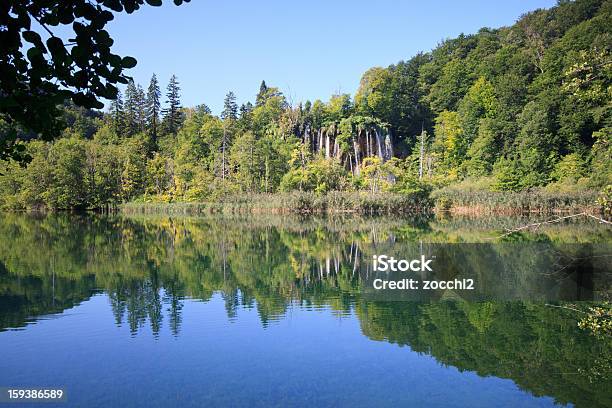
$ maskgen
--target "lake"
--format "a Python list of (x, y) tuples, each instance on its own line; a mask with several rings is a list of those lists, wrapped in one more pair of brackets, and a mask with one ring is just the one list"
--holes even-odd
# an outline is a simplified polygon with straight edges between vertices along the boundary
[[(27, 388), (63, 388), (67, 401), (43, 406), (199, 407), (204, 406), (288, 406), (547, 407), (551, 406), (612, 407), (612, 340), (577, 327), (581, 313), (572, 311), (609, 298), (612, 267), (612, 230), (587, 219), (542, 226), (534, 230), (504, 234), (504, 230), (533, 222), (533, 218), (507, 217), (384, 218), (267, 216), (135, 217), (65, 214), (48, 215), (0, 214), (0, 387)], [(437, 281), (473, 279), (474, 289), (373, 290), (373, 281), (395, 277)], [(432, 271), (382, 272), (373, 270), (372, 257), (383, 254), (411, 259), (432, 259)]]

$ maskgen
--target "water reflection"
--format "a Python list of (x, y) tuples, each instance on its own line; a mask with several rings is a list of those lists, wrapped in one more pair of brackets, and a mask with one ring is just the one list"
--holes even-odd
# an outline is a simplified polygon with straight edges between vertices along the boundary
[[(239, 319), (240, 309), (256, 309), (262, 326), (283, 318), (291, 308), (331, 310), (341, 316), (358, 318), (362, 333), (370, 339), (409, 346), (413, 350), (435, 357), (441, 363), (487, 376), (509, 378), (536, 396), (553, 396), (558, 403), (589, 407), (612, 405), (612, 399), (606, 386), (611, 374), (612, 348), (608, 338), (598, 339), (578, 329), (576, 314), (544, 305), (549, 300), (603, 300), (609, 293), (611, 231), (591, 223), (558, 224), (539, 231), (498, 238), (501, 229), (521, 219), (430, 219), (408, 220), (340, 218), (308, 220), (276, 217), (246, 218), (130, 218), (63, 215), (45, 216), (3, 215), (0, 221), (0, 331), (22, 327), (42, 316), (63, 311), (101, 292), (108, 296), (116, 325), (127, 325), (134, 337), (146, 326), (158, 337), (162, 329), (180, 337), (185, 302), (209, 300), (218, 292), (222, 296), (228, 321)], [(436, 280), (470, 275), (477, 278), (480, 287), (473, 294), (441, 290), (415, 297), (372, 298), (366, 290), (374, 274), (368, 259), (375, 253), (436, 256)]]

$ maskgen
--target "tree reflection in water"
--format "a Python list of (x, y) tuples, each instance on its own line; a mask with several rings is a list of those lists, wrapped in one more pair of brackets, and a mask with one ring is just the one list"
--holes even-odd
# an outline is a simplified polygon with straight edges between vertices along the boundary
[[(496, 239), (499, 231), (518, 219), (370, 219), (350, 218), (304, 219), (280, 217), (238, 218), (133, 218), (66, 215), (39, 216), (4, 214), (0, 220), (0, 330), (22, 327), (44, 315), (61, 312), (101, 292), (108, 296), (116, 325), (128, 325), (134, 337), (147, 324), (156, 337), (165, 326), (174, 336), (180, 336), (183, 304), (190, 299), (206, 301), (219, 292), (223, 298), (228, 319), (238, 319), (240, 308), (256, 308), (263, 326), (284, 316), (289, 307), (327, 309), (358, 318), (364, 335), (371, 339), (409, 346), (412, 350), (434, 356), (440, 363), (487, 376), (507, 378), (537, 396), (551, 395), (557, 402), (589, 407), (612, 405), (607, 385), (611, 376), (612, 344), (609, 337), (595, 337), (577, 327), (578, 316), (569, 310), (545, 306), (549, 280), (553, 279), (556, 300), (577, 299), (587, 303), (604, 299), (609, 293), (609, 259), (605, 256), (610, 242), (611, 232), (592, 223), (571, 223)], [(449, 291), (438, 291), (418, 300), (408, 297), (400, 302), (378, 300), (365, 295), (364, 288), (373, 273), (369, 264), (372, 254), (394, 251), (405, 254), (435, 253), (441, 279), (472, 273), (487, 292), (464, 295)], [(498, 300), (485, 300), (485, 294)]]

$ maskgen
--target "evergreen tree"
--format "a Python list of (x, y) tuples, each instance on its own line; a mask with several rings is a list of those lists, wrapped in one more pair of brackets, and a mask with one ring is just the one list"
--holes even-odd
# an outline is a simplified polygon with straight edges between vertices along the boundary
[(252, 127), (252, 116), (253, 106), (251, 102), (247, 102), (246, 104), (242, 104), (239, 109), (238, 127), (244, 131), (250, 130)]
[(126, 135), (130, 136), (138, 132), (139, 111), (138, 90), (133, 80), (130, 80), (127, 85), (125, 93), (125, 103), (124, 107), (125, 111), (125, 125)]
[(200, 104), (195, 107), (196, 112), (201, 115), (211, 115), (212, 113), (211, 109), (205, 104)]
[(120, 91), (118, 91), (116, 99), (111, 101), (109, 112), (111, 116), (111, 120), (113, 132), (119, 137), (123, 136), (124, 130), (124, 109), (122, 96)]
[(224, 102), (224, 108), (221, 114), (221, 118), (225, 120), (229, 120), (233, 121), (237, 120), (238, 116), (238, 107), (236, 102), (236, 98), (233, 92), (231, 91), (227, 93)]
[(264, 80), (263, 79), (260, 85), (260, 89), (256, 97), (256, 106), (260, 106), (264, 104), (267, 96), (268, 90), (268, 88)]
[(167, 106), (164, 110), (164, 122), (168, 133), (176, 134), (181, 124), (182, 120), (180, 97), (180, 87), (176, 76), (172, 74), (168, 85), (166, 94), (167, 98), (166, 102)]
[(224, 180), (228, 172), (228, 151), (230, 143), (231, 135), (233, 131), (234, 125), (238, 117), (238, 108), (235, 95), (231, 90), (226, 96), (224, 102), (224, 108), (221, 114), (221, 117), (224, 121), (223, 130), (223, 134), (221, 142), (221, 178)]
[(148, 87), (146, 101), (146, 115), (148, 132), (151, 138), (152, 147), (155, 151), (157, 147), (157, 143), (158, 125), (160, 109), (160, 101), (161, 93), (159, 87), (158, 81), (155, 74), (153, 74)]
[(252, 112), (253, 108), (253, 106), (251, 102), (247, 102), (246, 104), (242, 104), (240, 107), (239, 111), (240, 115), (240, 118), (242, 118), (248, 115)]
[(136, 89), (136, 102), (137, 124), (137, 132), (141, 132), (145, 131), (146, 127), (147, 120), (146, 107), (146, 97), (145, 92), (141, 85), (139, 84)]

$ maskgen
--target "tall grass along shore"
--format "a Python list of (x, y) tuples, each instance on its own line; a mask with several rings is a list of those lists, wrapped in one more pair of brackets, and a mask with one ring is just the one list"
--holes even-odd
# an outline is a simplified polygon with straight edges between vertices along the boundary
[(428, 194), (416, 193), (412, 194), (352, 192), (331, 192), (320, 195), (310, 192), (302, 192), (296, 191), (287, 193), (230, 195), (209, 201), (187, 202), (157, 202), (137, 201), (125, 203), (119, 206), (120, 211), (127, 214), (151, 214), (192, 215), (211, 213), (353, 213), (365, 215), (418, 214), (434, 212), (446, 212), (470, 214), (481, 214), (562, 213), (580, 211), (595, 213), (601, 213), (605, 210), (598, 202), (598, 192), (585, 192), (578, 194), (539, 192), (512, 192), (464, 191), (448, 189), (441, 189)]

